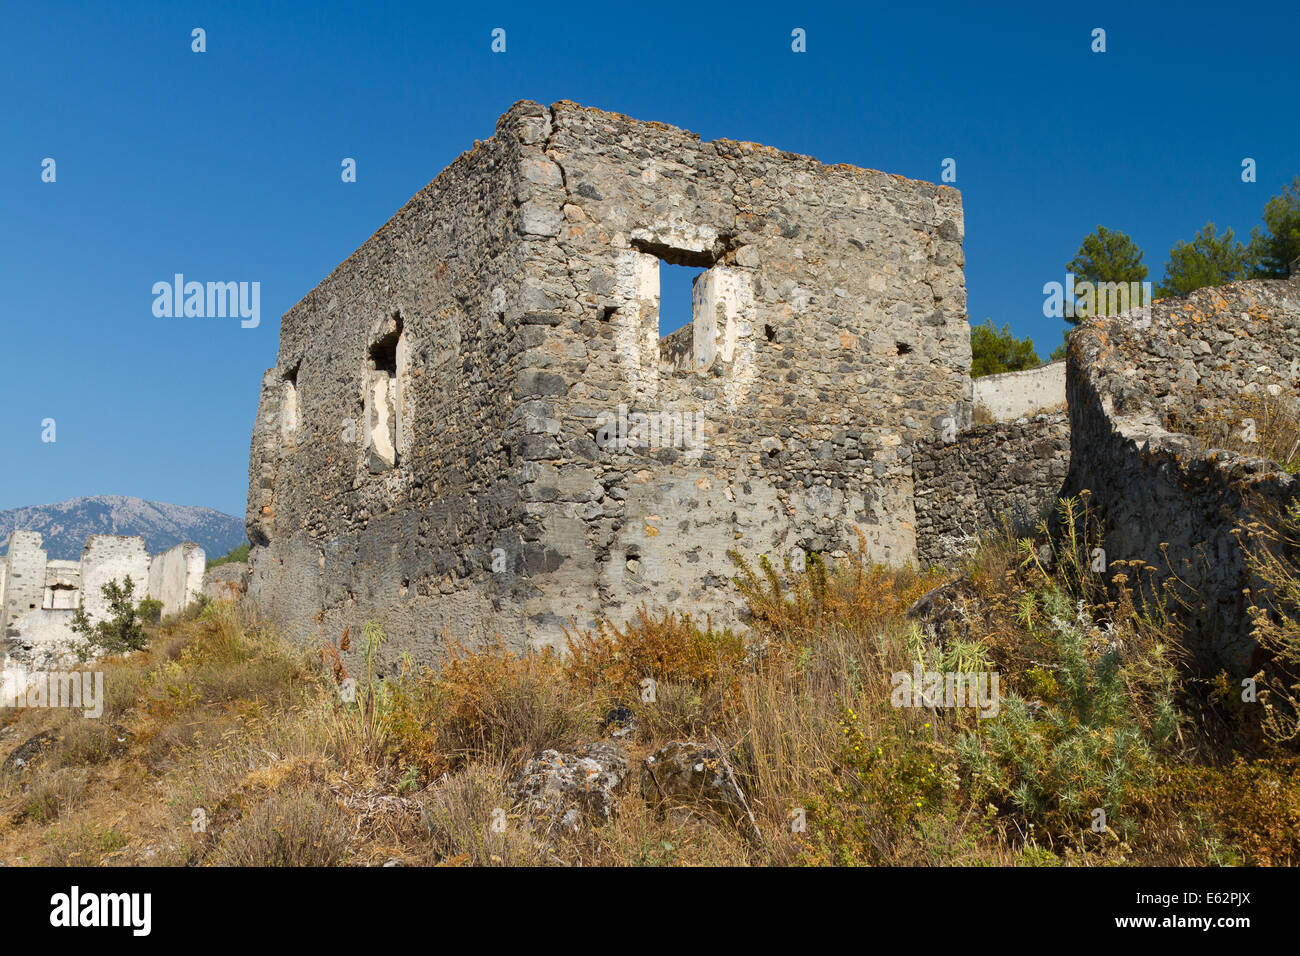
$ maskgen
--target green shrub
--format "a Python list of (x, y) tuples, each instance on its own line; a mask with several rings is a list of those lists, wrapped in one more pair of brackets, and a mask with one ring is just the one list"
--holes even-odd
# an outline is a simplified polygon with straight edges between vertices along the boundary
[(45, 864), (52, 866), (96, 866), (102, 864), (106, 856), (126, 846), (127, 838), (115, 827), (82, 821), (52, 828), (46, 835)]
[(250, 547), (250, 543), (246, 542), (241, 545), (233, 549), (224, 556), (207, 561), (206, 566), (206, 570), (210, 570), (214, 568), (228, 563), (247, 562), (249, 557)]
[(1040, 596), (1048, 619), (1039, 632), (1046, 658), (1034, 680), (1043, 699), (1030, 702), (1016, 692), (1005, 695), (998, 718), (979, 722), (976, 730), (962, 734), (956, 749), (969, 776), (974, 800), (995, 799), (1064, 836), (1090, 826), (1094, 809), (1104, 809), (1108, 828), (1121, 832), (1134, 790), (1153, 781), (1157, 750), (1178, 728), (1173, 703), (1174, 673), (1163, 647), (1157, 645), (1135, 660), (1125, 660), (1114, 635), (1094, 627), (1083, 604), (1075, 607), (1058, 591), (1050, 590)]
[(156, 624), (160, 622), (164, 606), (162, 601), (147, 597), (140, 601), (137, 607), (137, 615), (143, 623)]
[(806, 801), (808, 824), (808, 861), (833, 865), (887, 865), (900, 863), (897, 855), (901, 846), (915, 840), (922, 818), (940, 814), (958, 789), (958, 779), (950, 750), (934, 738), (930, 721), (914, 729), (907, 725), (914, 720), (895, 709), (880, 709), (875, 715), (875, 726), (851, 706), (843, 705), (838, 725), (842, 737), (836, 770), (824, 772), (825, 785)]
[(109, 614), (108, 619), (92, 624), (83, 607), (76, 609), (71, 626), (73, 632), (84, 636), (83, 657), (98, 651), (121, 653), (143, 649), (147, 641), (134, 598), (135, 585), (129, 574), (120, 585), (115, 578), (101, 586), (103, 595), (109, 603)]

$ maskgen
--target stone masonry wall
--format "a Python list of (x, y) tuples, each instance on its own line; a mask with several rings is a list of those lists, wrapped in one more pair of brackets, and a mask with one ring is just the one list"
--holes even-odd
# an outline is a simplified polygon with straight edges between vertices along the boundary
[(202, 593), (212, 600), (238, 600), (247, 592), (248, 565), (244, 562), (229, 562), (217, 566), (205, 572), (202, 581)]
[(1056, 503), (1068, 472), (1071, 451), (1069, 419), (1065, 412), (973, 427), (958, 433), (951, 443), (942, 438), (918, 444), (913, 457), (916, 501), (918, 556), (923, 565), (947, 565), (971, 551), (979, 534), (997, 531), (1006, 521), (1014, 534), (1028, 533)]
[(163, 603), (163, 615), (179, 614), (202, 592), (206, 561), (205, 551), (196, 544), (184, 543), (151, 558), (149, 566), (148, 585), (149, 596)]
[(132, 579), (137, 600), (147, 594), (149, 579), (149, 556), (142, 538), (111, 535), (91, 535), (82, 552), (82, 601), (88, 615), (96, 621), (108, 615), (108, 603), (102, 592), (103, 585), (114, 580), (123, 583), (128, 576)]
[[(444, 628), (461, 640), (502, 636), (510, 646), (558, 644), (567, 624), (627, 618), (639, 604), (711, 614), (722, 624), (736, 620), (730, 549), (750, 559), (805, 550), (844, 554), (862, 531), (874, 559), (898, 564), (916, 557), (912, 447), (971, 417), (960, 198), (952, 189), (733, 141), (704, 142), (683, 130), (563, 103), (548, 108), (524, 101), (503, 116), (492, 139), (462, 156), (285, 317), (278, 365), (264, 380), (250, 469), (251, 602), (301, 638), (328, 637), (373, 618), (395, 638), (392, 649), (432, 660)], [(691, 330), (661, 342), (658, 332), (660, 262), (706, 269), (695, 284)], [(364, 417), (360, 441), (347, 442), (344, 422)], [(395, 386), (373, 383), (384, 367)]]
[(299, 641), (337, 640), (345, 627), (376, 619), (387, 628), (390, 652), (411, 651), (421, 663), (432, 663), (444, 632), (469, 643), (501, 638), (508, 647), (522, 649), (523, 532), (530, 520), (520, 500), (520, 411), (514, 394), (526, 341), (538, 334), (536, 310), (546, 304), (541, 290), (525, 289), (520, 232), (535, 220), (520, 205), (533, 179), (559, 175), (552, 167), (522, 160), (525, 143), (545, 140), (545, 122), (515, 110), (500, 122), (497, 135), (459, 157), (282, 319), (278, 365), (265, 375), (252, 442), (248, 528), (251, 545), (249, 602)]
[(123, 583), (128, 575), (135, 585), (135, 600), (151, 597), (163, 601), (165, 614), (182, 610), (201, 585), (205, 560), (203, 549), (188, 543), (150, 560), (141, 537), (96, 535), (88, 539), (80, 562), (47, 561), (40, 533), (17, 531), (11, 535), (0, 578), (0, 606), (4, 656), (37, 669), (56, 665), (77, 639), (70, 628), (76, 609), (82, 606), (93, 624), (104, 619), (110, 612), (101, 587), (111, 579)]
[(973, 380), (973, 398), (977, 417), (982, 408), (993, 421), (1011, 421), (1019, 418), (1050, 411), (1065, 406), (1065, 361), (1058, 361), (1045, 364), (1033, 369), (978, 377)]
[(1222, 666), (1244, 672), (1257, 652), (1250, 634), (1243, 589), (1262, 585), (1250, 575), (1235, 530), (1251, 518), (1283, 506), (1298, 492), (1295, 480), (1268, 461), (1203, 447), (1194, 437), (1167, 430), (1166, 425), (1224, 405), (1253, 390), (1295, 402), (1300, 381), (1300, 278), (1287, 281), (1253, 281), (1197, 291), (1185, 299), (1158, 300), (1147, 310), (1089, 320), (1072, 335), (1068, 355), (1067, 383), (1074, 454), (1066, 490), (1073, 495), (1087, 489), (1106, 527), (1104, 545), (1109, 563), (1138, 560), (1155, 567), (1163, 580), (1175, 574), (1193, 649), (1201, 666), (1211, 671)]
[[(529, 605), (530, 627), (555, 642), (567, 620), (586, 624), (597, 614), (626, 619), (638, 605), (686, 608), (734, 622), (731, 549), (748, 559), (801, 551), (847, 553), (860, 529), (875, 560), (900, 563), (915, 557), (909, 448), (950, 421), (969, 421), (969, 345), (962, 274), (960, 203), (954, 191), (743, 143), (703, 143), (690, 133), (562, 103), (552, 109), (549, 158), (562, 173), (556, 183), (535, 189), (530, 202), (561, 214), (528, 240), (530, 266), (541, 271), (553, 320), (527, 358), (546, 370), (548, 388), (540, 408), (555, 433), (526, 454), (538, 464), (525, 496), (543, 509), (543, 534), (560, 561)], [(637, 411), (695, 416), (704, 423), (704, 448), (695, 457), (672, 448), (599, 448), (599, 422), (624, 404)], [(694, 287), (693, 358), (669, 365), (659, 362), (657, 273), (660, 261), (707, 268)], [(566, 360), (565, 353), (579, 350), (583, 361)]]
[(47, 556), (42, 547), (42, 536), (33, 532), (16, 531), (11, 535), (5, 559), (4, 589), (0, 593), (0, 622), (3, 626), (5, 638), (9, 636), (10, 622), (28, 611), (41, 608), (44, 594)]

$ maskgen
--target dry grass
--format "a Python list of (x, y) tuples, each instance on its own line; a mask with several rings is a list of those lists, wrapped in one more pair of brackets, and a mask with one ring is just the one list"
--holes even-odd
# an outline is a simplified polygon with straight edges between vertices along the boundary
[(514, 768), (546, 747), (570, 748), (594, 735), (602, 710), (601, 700), (576, 688), (566, 677), (564, 667), (553, 653), (530, 653), (517, 657), (499, 646), (476, 652), (455, 648), (440, 673), (425, 672), (399, 684), (393, 691), (387, 715), (398, 763), (421, 771), (427, 779), (460, 769), (473, 761), (489, 761)]
[(1195, 413), (1169, 417), (1166, 428), (1193, 436), (1208, 448), (1224, 450), (1247, 456), (1267, 458), (1277, 463), (1282, 470), (1292, 474), (1300, 470), (1300, 408), (1293, 397), (1283, 394), (1274, 397), (1265, 390), (1257, 390), (1226, 401), (1205, 402)]
[(646, 679), (700, 686), (724, 682), (733, 674), (744, 657), (744, 646), (740, 638), (730, 632), (715, 632), (711, 627), (699, 628), (689, 616), (666, 612), (655, 618), (643, 608), (638, 610), (633, 621), (624, 629), (603, 624), (594, 632), (587, 631), (568, 634), (568, 659), (565, 666), (566, 676), (581, 686), (630, 697), (638, 697)]
[(117, 828), (83, 820), (73, 823), (59, 825), (47, 830), (45, 847), (39, 862), (47, 866), (97, 866), (111, 863), (115, 854), (125, 847), (127, 839)]
[(1270, 654), (1264, 668), (1257, 676), (1262, 687), (1260, 703), (1264, 710), (1263, 733), (1271, 741), (1281, 746), (1293, 748), (1300, 744), (1300, 501), (1291, 500), (1284, 513), (1252, 522), (1243, 529), (1250, 569), (1268, 586), (1268, 590), (1256, 596), (1255, 604), (1251, 609), (1254, 637)]
[[(453, 648), (441, 673), (411, 670), (388, 682), (360, 673), (355, 700), (343, 700), (333, 655), (301, 654), (224, 602), (153, 629), (148, 649), (103, 663), (109, 700), (99, 722), (63, 712), (30, 710), (5, 717), (4, 739), (12, 747), (48, 731), (53, 744), (32, 766), (0, 780), (0, 857), (13, 864), (379, 865), (394, 859), (410, 865), (975, 865), (1296, 863), (1300, 799), (1294, 760), (1276, 743), (1251, 751), (1240, 728), (1213, 749), (1200, 747), (1194, 693), (1176, 677), (1177, 630), (1148, 594), (1100, 587), (1087, 568), (1092, 526), (1081, 502), (1065, 504), (1050, 559), (1037, 541), (991, 536), (945, 591), (947, 612), (936, 631), (906, 617), (915, 600), (947, 579), (937, 574), (875, 567), (860, 553), (833, 570), (813, 556), (804, 568), (739, 567), (737, 584), (748, 601), (752, 626), (743, 638), (678, 615), (643, 612), (627, 625), (574, 635), (569, 656)], [(611, 821), (556, 835), (543, 847), (511, 804), (508, 784), (523, 762), (547, 747), (567, 751), (604, 736), (603, 717), (615, 706), (634, 712), (637, 732), (623, 740), (631, 773)], [(646, 807), (636, 771), (645, 755), (672, 739), (725, 742), (760, 829), (757, 837), (723, 818)], [(998, 671), (1003, 713), (983, 721), (970, 708), (893, 705), (894, 676), (917, 665), (941, 671)], [(1105, 806), (1112, 826), (1093, 833), (1091, 808)], [(368, 626), (360, 640), (377, 648), (383, 632)]]
[(328, 789), (316, 787), (268, 796), (240, 816), (222, 835), (206, 858), (211, 864), (221, 866), (276, 866), (281, 867), (342, 865), (347, 859), (351, 821)]
[(538, 865), (546, 860), (544, 854), (514, 819), (501, 829), (494, 825), (510, 805), (507, 790), (508, 772), (500, 764), (483, 761), (471, 764), (461, 771), (435, 783), (424, 796), (425, 818), (429, 834), (426, 855), (416, 862), (427, 864), (494, 866)]

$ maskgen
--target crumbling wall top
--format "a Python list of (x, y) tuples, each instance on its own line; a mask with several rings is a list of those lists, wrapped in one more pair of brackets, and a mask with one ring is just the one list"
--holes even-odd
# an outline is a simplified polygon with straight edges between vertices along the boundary
[(1071, 335), (1067, 361), (1067, 388), (1073, 452), (1067, 494), (1087, 493), (1104, 527), (1104, 562), (1123, 562), (1135, 574), (1141, 566), (1173, 589), (1197, 662), (1211, 674), (1219, 667), (1246, 668), (1257, 653), (1248, 612), (1249, 596), (1266, 586), (1253, 575), (1242, 531), (1258, 520), (1272, 521), (1296, 494), (1300, 483), (1271, 459), (1207, 446), (1195, 422), (1236, 407), (1243, 395), (1295, 403), (1300, 375), (1300, 280), (1251, 280), (1197, 291), (1185, 299), (1158, 300), (1146, 309), (1088, 320)]

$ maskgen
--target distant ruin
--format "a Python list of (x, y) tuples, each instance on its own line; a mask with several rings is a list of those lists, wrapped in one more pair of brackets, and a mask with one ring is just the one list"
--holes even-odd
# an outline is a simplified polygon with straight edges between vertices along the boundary
[(150, 597), (163, 603), (163, 614), (180, 613), (202, 589), (206, 557), (202, 547), (187, 542), (151, 558), (141, 537), (98, 535), (89, 537), (79, 561), (48, 560), (40, 533), (16, 530), (9, 538), (7, 553), (0, 561), (0, 629), (9, 659), (23, 663), (52, 661), (65, 653), (76, 637), (70, 626), (77, 609), (83, 607), (92, 623), (105, 619), (109, 610), (101, 587), (112, 580), (122, 584), (129, 575), (135, 587), (135, 601)]
[[(732, 553), (800, 561), (808, 551), (843, 557), (863, 541), (870, 559), (895, 565), (958, 549), (964, 521), (918, 496), (915, 454), (932, 458), (925, 481), (944, 485), (943, 468), (967, 465), (931, 452), (959, 441), (973, 423), (960, 196), (954, 189), (739, 142), (704, 142), (686, 131), (561, 102), (549, 108), (521, 101), (500, 118), (495, 136), (461, 156), (283, 318), (278, 364), (264, 376), (249, 465), (250, 603), (294, 637), (315, 640), (376, 619), (401, 650), (428, 664), (436, 657), (444, 631), (464, 642), (500, 640), (516, 649), (560, 644), (567, 626), (626, 619), (640, 606), (681, 609), (724, 626), (739, 623)], [(999, 512), (1008, 493), (1029, 508), (1055, 499), (1068, 457), (1068, 435), (1056, 422), (989, 444), (982, 465), (995, 475), (1046, 435), (1058, 464), (1031, 473), (1036, 487), (991, 491), (982, 506)], [(697, 267), (690, 325), (660, 336), (660, 264)]]

